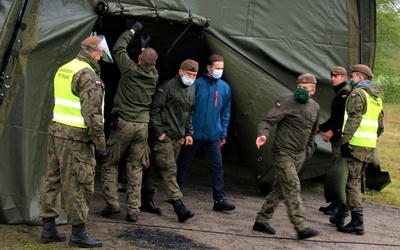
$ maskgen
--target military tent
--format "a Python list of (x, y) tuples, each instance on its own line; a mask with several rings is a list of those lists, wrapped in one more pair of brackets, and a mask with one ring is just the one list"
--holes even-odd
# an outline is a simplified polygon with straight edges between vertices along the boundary
[[(349, 66), (356, 63), (362, 63), (373, 66), (375, 46), (375, 1), (355, 0), (283, 0), (279, 1), (267, 0), (204, 0), (200, 1), (138, 0), (106, 1), (84, 0), (0, 0), (0, 64), (1, 68), (0, 97), (0, 223), (20, 224), (39, 224), (38, 211), (39, 194), (44, 181), (46, 166), (47, 128), (52, 118), (53, 98), (52, 79), (58, 67), (72, 59), (80, 49), (80, 42), (92, 32), (105, 35), (110, 47), (114, 44), (119, 35), (137, 20), (143, 21), (144, 27), (140, 32), (151, 36), (150, 46), (158, 50), (159, 58), (157, 65), (162, 81), (175, 75), (180, 62), (188, 58), (198, 60), (203, 71), (206, 59), (212, 53), (222, 54), (225, 59), (224, 79), (230, 84), (232, 91), (232, 116), (229, 132), (228, 143), (224, 149), (224, 159), (243, 163), (260, 183), (260, 188), (267, 192), (272, 184), (274, 171), (269, 164), (271, 143), (258, 151), (255, 146), (258, 123), (276, 100), (293, 92), (297, 76), (307, 72), (316, 75), (318, 83), (315, 99), (321, 106), (321, 122), (329, 117), (330, 101), (333, 95), (329, 80), (329, 70), (336, 65)], [(315, 155), (303, 168), (301, 175), (304, 180), (325, 174), (330, 163), (330, 145), (318, 138), (318, 149)], [(106, 107), (109, 112), (119, 77), (119, 72), (115, 65), (102, 63), (102, 77), (106, 85)], [(130, 46), (132, 58), (137, 59), (138, 37)]]

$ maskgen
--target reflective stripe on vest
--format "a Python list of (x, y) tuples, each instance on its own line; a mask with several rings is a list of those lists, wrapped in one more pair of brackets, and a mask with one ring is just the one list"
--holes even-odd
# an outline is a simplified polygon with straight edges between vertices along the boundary
[[(363, 147), (376, 148), (377, 140), (377, 130), (379, 125), (378, 122), (378, 117), (382, 110), (382, 101), (380, 98), (372, 97), (363, 89), (358, 89), (365, 93), (366, 98), (367, 108), (366, 113), (362, 117), (360, 125), (355, 133), (349, 142), (350, 145), (361, 146)], [(346, 108), (343, 126), (343, 131), (346, 124), (348, 117), (347, 109)]]
[(58, 70), (54, 79), (54, 86), (55, 104), (53, 112), (53, 121), (79, 128), (87, 128), (84, 122), (81, 111), (80, 99), (72, 93), (71, 89), (72, 85), (72, 80), (75, 73), (84, 68), (88, 68), (93, 69), (88, 63), (75, 59), (64, 65)]

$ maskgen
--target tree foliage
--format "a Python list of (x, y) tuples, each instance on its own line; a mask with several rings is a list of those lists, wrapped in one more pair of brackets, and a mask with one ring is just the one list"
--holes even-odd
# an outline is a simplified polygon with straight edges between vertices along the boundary
[(400, 0), (377, 0), (376, 4), (377, 6), (377, 24), (376, 41), (377, 43), (374, 70), (374, 74), (389, 77), (400, 77)]

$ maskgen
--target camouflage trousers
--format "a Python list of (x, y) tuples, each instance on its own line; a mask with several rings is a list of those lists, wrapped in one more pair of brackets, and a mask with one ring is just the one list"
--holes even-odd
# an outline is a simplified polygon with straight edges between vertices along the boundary
[(41, 192), (40, 203), (40, 217), (45, 218), (51, 218), (58, 217), (60, 206), (64, 209), (67, 214), (68, 223), (72, 225), (78, 225), (86, 223), (90, 205), (94, 192), (94, 182), (96, 161), (94, 154), (95, 149), (92, 143), (68, 140), (63, 138), (48, 136), (48, 147), (47, 172), (45, 182)]
[(347, 205), (350, 211), (361, 212), (363, 211), (362, 201), (361, 188), (361, 180), (362, 174), (365, 170), (368, 164), (357, 159), (353, 157), (348, 157), (347, 160), (349, 173), (348, 171), (348, 177), (346, 185), (346, 193)]
[(160, 141), (156, 140), (154, 146), (154, 150), (151, 154), (151, 166), (149, 174), (144, 185), (145, 189), (154, 193), (155, 193), (163, 180), (167, 188), (167, 193), (169, 201), (174, 201), (178, 200), (182, 198), (182, 194), (178, 185), (177, 180), (177, 168), (176, 161), (179, 155), (181, 144), (181, 140), (174, 140), (166, 136), (164, 140)]
[(102, 177), (102, 186), (104, 198), (107, 203), (115, 208), (119, 208), (119, 194), (117, 191), (118, 165), (123, 155), (127, 152), (126, 166), (128, 183), (126, 207), (128, 214), (138, 214), (141, 203), (141, 191), (143, 170), (149, 166), (148, 126), (148, 123), (135, 123), (126, 121), (118, 117), (118, 126), (117, 130), (111, 130), (111, 133), (107, 141), (107, 155), (103, 164), (101, 173)]
[(296, 154), (284, 152), (278, 152), (274, 153), (272, 165), (276, 168), (276, 174), (273, 186), (270, 192), (266, 197), (265, 201), (259, 213), (257, 213), (256, 222), (264, 223), (271, 219), (275, 210), (282, 199), (287, 207), (287, 211), (290, 221), (294, 226), (297, 232), (302, 231), (308, 227), (305, 217), (305, 210), (300, 196), (301, 190), (301, 186), (298, 173), (306, 158), (306, 152)]

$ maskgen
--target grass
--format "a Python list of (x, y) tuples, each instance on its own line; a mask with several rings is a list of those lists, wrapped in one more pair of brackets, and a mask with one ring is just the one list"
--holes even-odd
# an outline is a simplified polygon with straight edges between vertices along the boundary
[(385, 204), (392, 205), (396, 207), (400, 207), (400, 156), (399, 152), (400, 144), (400, 132), (399, 128), (400, 122), (400, 112), (398, 112), (400, 108), (400, 104), (396, 104), (384, 103), (384, 110), (385, 116), (384, 120), (385, 130), (378, 142), (378, 153), (380, 157), (381, 169), (390, 173), (391, 183), (380, 192), (368, 190), (364, 197), (370, 200), (376, 201)]
[[(389, 172), (391, 180), (391, 183), (379, 192), (377, 191), (367, 189), (363, 196), (367, 200), (373, 201), (384, 204), (400, 208), (400, 154), (398, 153), (400, 146), (400, 128), (399, 130), (400, 120), (400, 104), (384, 103), (384, 123), (385, 129), (383, 134), (378, 140), (378, 144), (377, 148), (380, 162), (381, 170)], [(319, 193), (323, 193), (323, 182), (304, 181), (302, 189), (314, 191)]]

